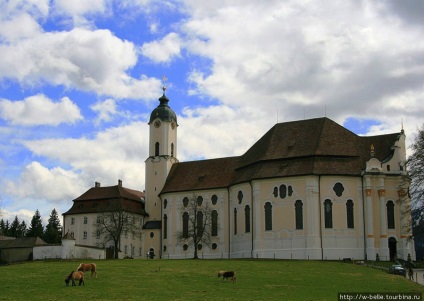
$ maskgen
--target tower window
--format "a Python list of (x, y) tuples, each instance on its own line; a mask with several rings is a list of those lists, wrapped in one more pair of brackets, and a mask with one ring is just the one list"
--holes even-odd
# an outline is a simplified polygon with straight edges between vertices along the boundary
[(156, 142), (155, 145), (155, 156), (159, 156), (159, 146), (160, 146), (159, 142)]
[(171, 157), (175, 156), (174, 155), (174, 145), (175, 144), (171, 143)]

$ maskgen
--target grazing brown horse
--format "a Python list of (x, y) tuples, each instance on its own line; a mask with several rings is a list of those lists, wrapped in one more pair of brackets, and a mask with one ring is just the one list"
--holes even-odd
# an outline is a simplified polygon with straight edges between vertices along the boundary
[(78, 266), (77, 271), (81, 271), (85, 272), (87, 271), (91, 271), (91, 278), (93, 277), (93, 273), (96, 279), (97, 277), (97, 270), (96, 265), (95, 263), (91, 263), (87, 264), (82, 263)]
[(85, 277), (84, 272), (80, 271), (74, 272), (76, 271), (72, 271), (67, 277), (65, 280), (66, 286), (68, 286), (70, 281), (72, 281), (72, 286), (76, 286), (75, 281), (75, 280), (79, 280), (79, 285), (80, 287), (82, 283), (85, 287), (84, 280)]

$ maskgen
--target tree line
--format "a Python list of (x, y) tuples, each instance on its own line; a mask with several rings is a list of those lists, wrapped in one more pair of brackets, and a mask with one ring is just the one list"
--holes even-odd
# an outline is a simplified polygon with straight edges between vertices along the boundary
[(38, 209), (37, 209), (31, 220), (29, 227), (24, 220), (20, 221), (17, 215), (11, 223), (7, 220), (1, 219), (0, 222), (0, 235), (5, 236), (18, 238), (19, 237), (39, 237), (43, 239), (46, 243), (61, 243), (62, 229), (58, 215), (56, 209), (52, 210), (48, 220), (46, 227), (44, 228), (41, 216)]

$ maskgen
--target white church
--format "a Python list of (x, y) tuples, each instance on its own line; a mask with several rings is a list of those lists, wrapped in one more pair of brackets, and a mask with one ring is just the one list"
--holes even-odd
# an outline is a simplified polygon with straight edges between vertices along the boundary
[[(192, 243), (177, 240), (177, 232), (186, 232), (188, 225), (187, 201), (195, 196), (199, 206), (208, 206), (210, 210), (212, 243), (208, 245), (197, 244), (199, 258), (260, 258), (334, 260), (349, 258), (356, 260), (371, 260), (416, 259), (412, 235), (407, 226), (411, 217), (405, 213), (411, 204), (406, 189), (401, 188), (402, 178), (406, 173), (405, 164), (406, 159), (405, 136), (403, 129), (398, 133), (364, 137), (355, 134), (326, 117), (281, 123), (275, 125), (241, 156), (186, 162), (178, 162), (177, 116), (170, 106), (164, 91), (159, 104), (152, 112), (148, 124), (150, 128), (148, 157), (145, 162), (145, 193), (122, 187), (122, 181), (114, 189), (97, 185), (75, 200), (72, 208), (64, 214), (64, 232), (72, 232), (78, 244), (95, 245), (95, 238), (86, 237), (94, 232), (82, 229), (85, 218), (96, 219), (96, 209), (86, 204), (108, 199), (106, 190), (115, 191), (116, 198), (134, 204), (129, 207), (143, 225), (143, 232), (140, 237), (126, 238), (122, 257), (127, 255), (136, 258), (146, 258), (146, 253), (155, 254), (155, 258), (171, 259), (191, 258), (194, 252)], [(95, 201), (90, 195), (100, 199)]]

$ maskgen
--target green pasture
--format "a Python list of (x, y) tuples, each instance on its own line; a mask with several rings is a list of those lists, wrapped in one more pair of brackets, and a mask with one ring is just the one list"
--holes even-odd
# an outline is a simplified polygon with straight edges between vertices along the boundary
[[(399, 276), (391, 275), (381, 270), (353, 264), (325, 261), (251, 260), (135, 260), (111, 260), (95, 261), (98, 267), (98, 279), (90, 279), (90, 275), (87, 271), (85, 286), (66, 287), (64, 281), (66, 275), (77, 268), (79, 261), (38, 261), (9, 265), (0, 267), (0, 300), (152, 300), (337, 300), (338, 292), (422, 292), (424, 287)], [(217, 277), (218, 270), (235, 270), (237, 275), (237, 282), (225, 281)]]

